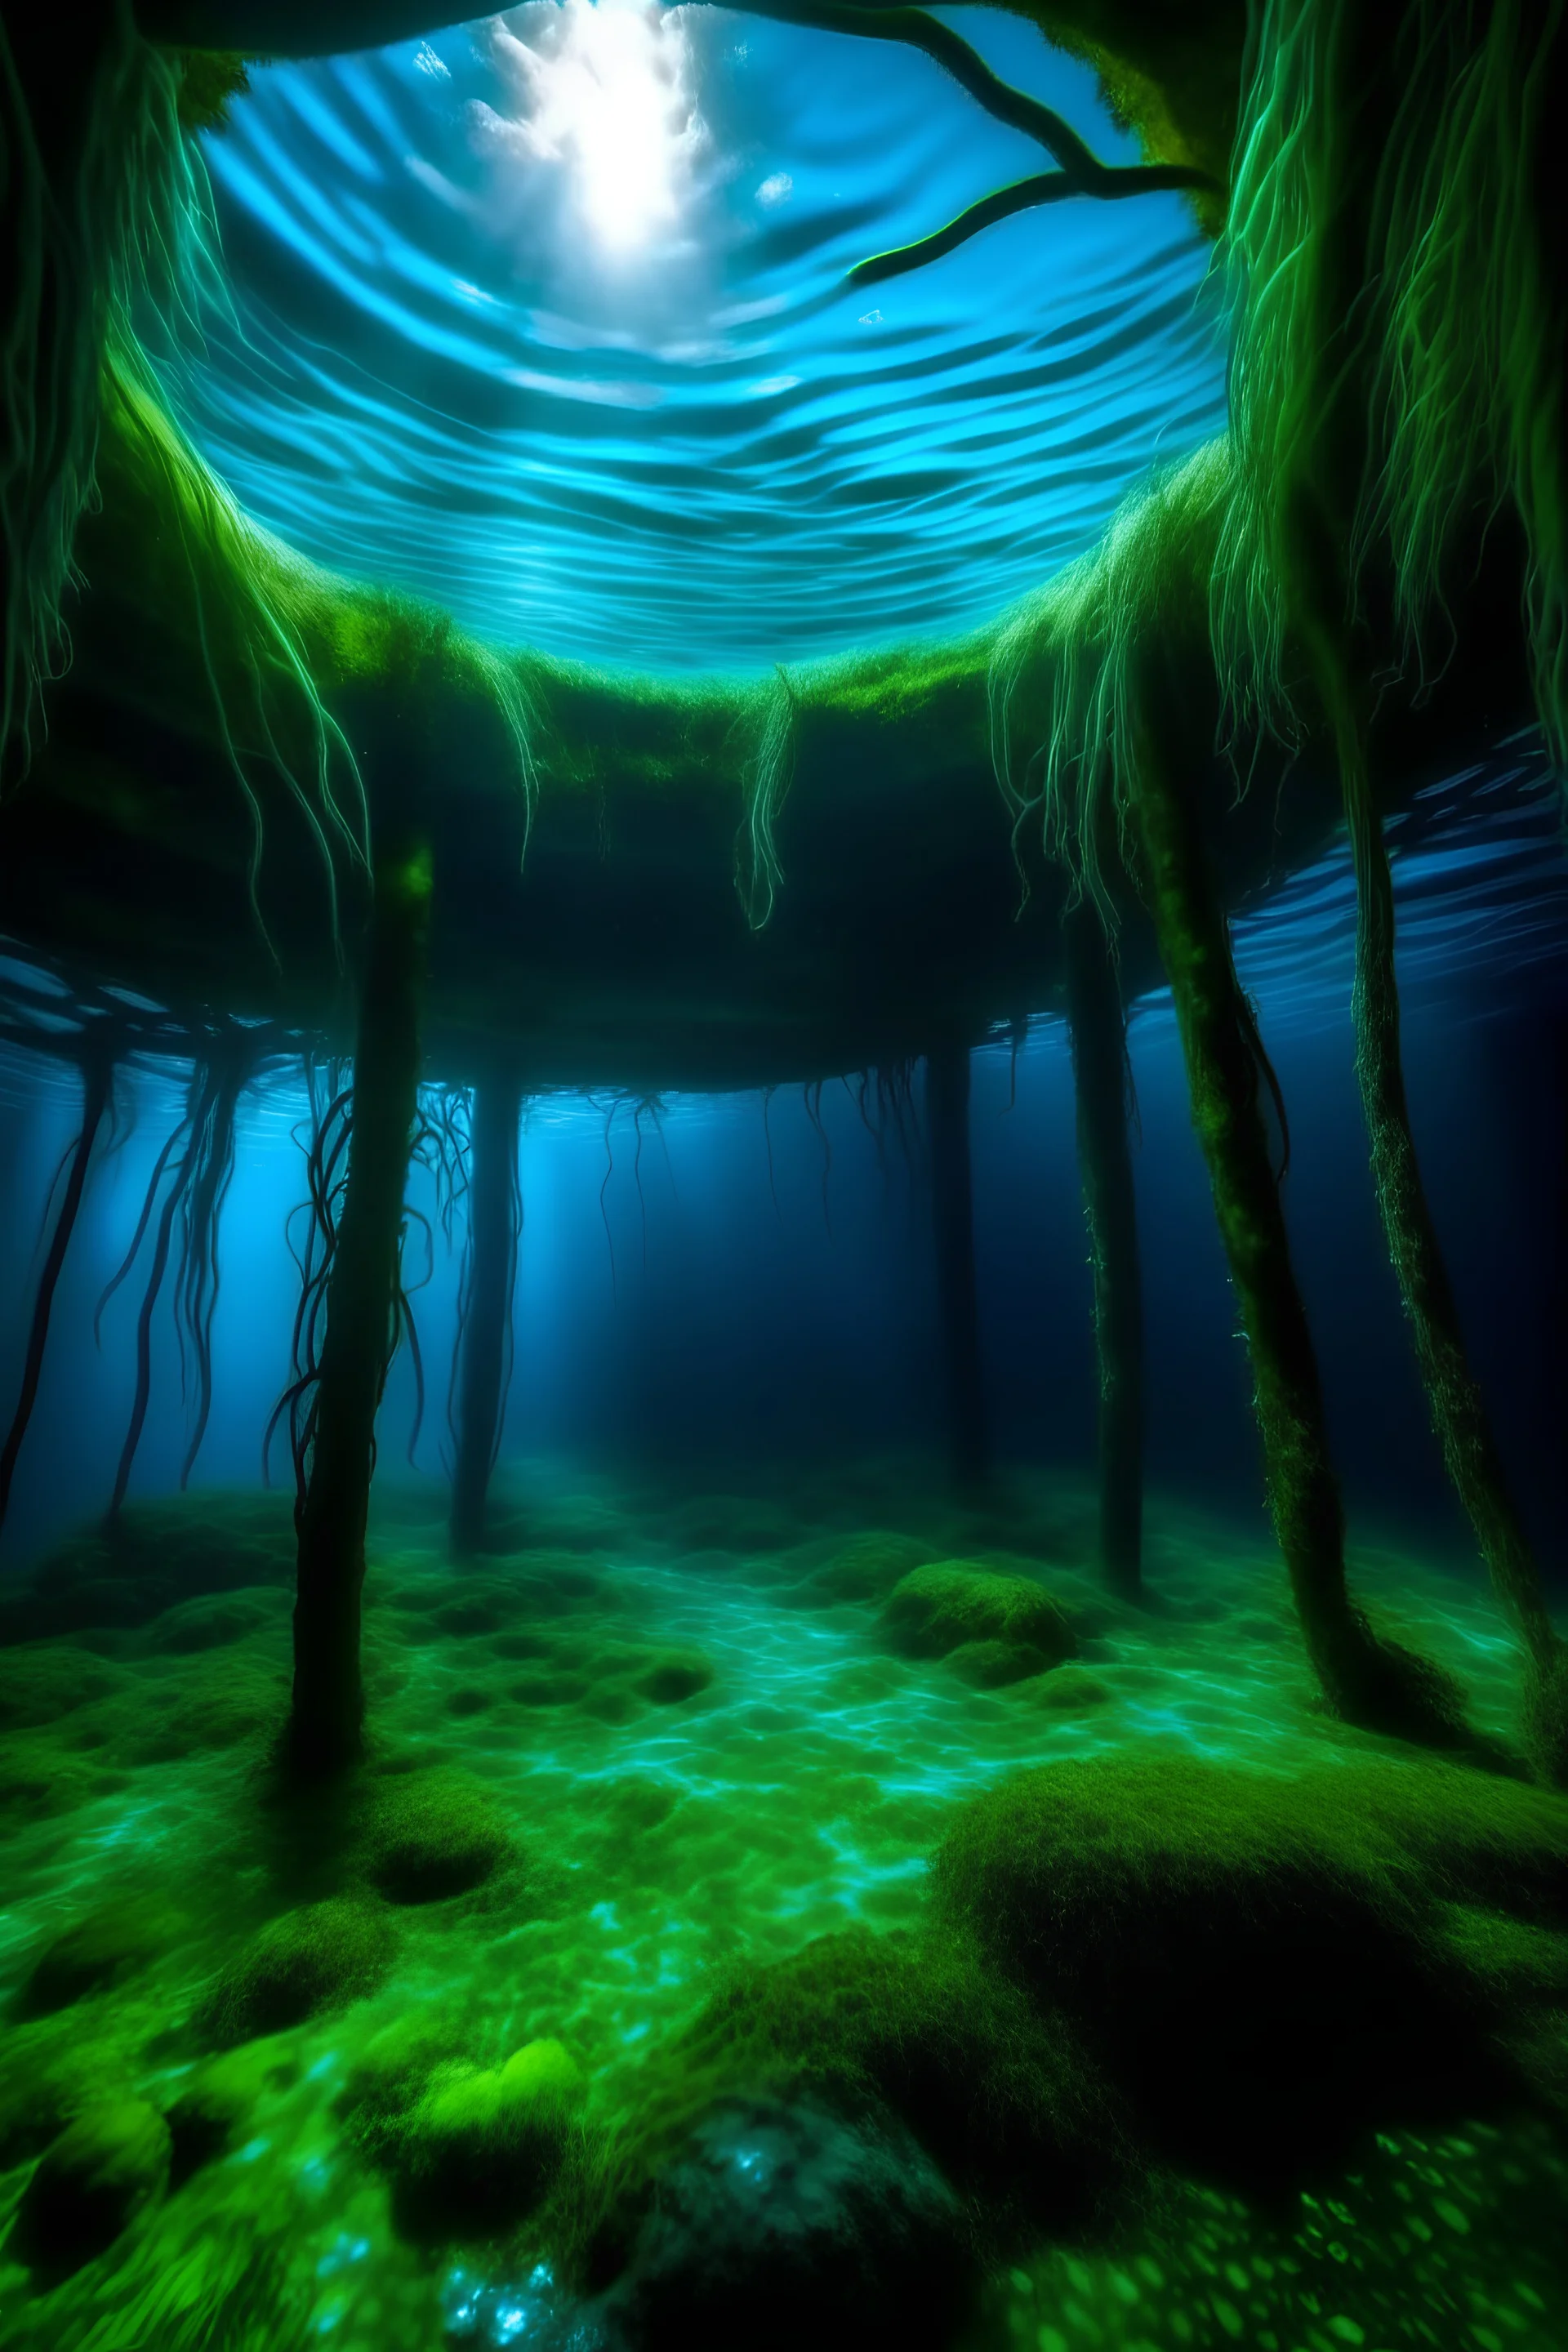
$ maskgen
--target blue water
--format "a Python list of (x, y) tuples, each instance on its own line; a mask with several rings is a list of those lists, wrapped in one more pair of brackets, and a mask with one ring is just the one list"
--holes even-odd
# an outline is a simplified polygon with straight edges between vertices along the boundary
[[(828, 1084), (810, 1108), (798, 1089), (660, 1101), (559, 1093), (528, 1106), (520, 1146), (524, 1213), (505, 1455), (607, 1464), (768, 1465), (913, 1445), (942, 1453), (942, 1385), (917, 1073), (908, 1118), (912, 1151), (856, 1081)], [(1568, 874), (1554, 781), (1529, 740), (1426, 793), (1393, 831), (1409, 1090), (1429, 1192), (1509, 1463), (1547, 1564), (1561, 1570), (1568, 1507), (1559, 1433), (1568, 1402), (1560, 1338), (1568, 1290), (1560, 1204), (1568, 1172)], [(1238, 916), (1236, 950), (1289, 1105), (1295, 1147), (1285, 1192), (1296, 1256), (1321, 1352), (1340, 1465), (1359, 1532), (1394, 1525), (1461, 1558), (1468, 1548), (1433, 1440), (1371, 1192), (1348, 1019), (1355, 893), (1342, 845)], [(1068, 1048), (1058, 1019), (975, 1051), (972, 1113), (977, 1264), (990, 1407), (1000, 1455), (1079, 1467), (1092, 1459), (1095, 1379)], [(1150, 1483), (1257, 1520), (1261, 1502), (1247, 1378), (1167, 992), (1133, 1006), (1129, 1041), (1139, 1109), (1136, 1162), (1147, 1322)], [(97, 1165), (60, 1290), (37, 1412), (19, 1469), (0, 1565), (18, 1564), (107, 1499), (129, 1411), (145, 1255), (90, 1338), (95, 1303), (130, 1244), (157, 1153), (183, 1108), (187, 1066), (153, 1058), (123, 1085), (124, 1140)], [(285, 1057), (260, 1075), (242, 1103), (237, 1171), (223, 1222), (213, 1417), (195, 1483), (253, 1486), (260, 1472), (262, 1430), (286, 1381), (297, 1286), (285, 1223), (304, 1193), (302, 1070)], [(13, 1235), (32, 1236), (78, 1118), (78, 1079), (47, 1051), (0, 1050), (0, 1217)], [(406, 1261), (429, 1387), (413, 1463), (439, 1476), (464, 1225), (460, 1207), (447, 1243), (430, 1171), (414, 1169), (408, 1201), (434, 1224), (433, 1251), (414, 1233)], [(165, 1494), (177, 1480), (189, 1419), (167, 1291), (155, 1318), (153, 1404), (132, 1493)], [(24, 1237), (9, 1255), (0, 1311), (0, 1392), (14, 1393), (37, 1273)], [(417, 1406), (407, 1349), (395, 1359), (380, 1430), (386, 1473), (405, 1465)], [(287, 1445), (278, 1443), (272, 1475), (289, 1485)], [(0, 998), (22, 968), (0, 963)]]
[[(970, 202), (1044, 165), (1040, 148), (990, 119), (930, 60), (901, 47), (650, 0), (538, 0), (507, 17), (358, 57), (258, 69), (226, 131), (205, 142), (236, 316), (171, 375), (171, 393), (205, 454), (250, 511), (320, 562), (431, 599), (486, 635), (570, 656), (658, 668), (752, 667), (983, 623), (1094, 540), (1122, 492), (1156, 460), (1183, 455), (1224, 422), (1224, 358), (1205, 244), (1179, 197), (1064, 204), (1006, 221), (932, 267), (867, 289), (845, 286), (854, 262), (934, 231)], [(1099, 101), (1092, 76), (1016, 17), (968, 7), (948, 14), (1000, 73), (1059, 109), (1108, 161), (1136, 159)]]

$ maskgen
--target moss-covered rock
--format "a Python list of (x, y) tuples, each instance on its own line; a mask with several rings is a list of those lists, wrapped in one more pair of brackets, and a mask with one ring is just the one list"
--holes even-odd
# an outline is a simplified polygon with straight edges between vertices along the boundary
[(561, 2042), (544, 2037), (522, 2046), (499, 2067), (487, 2069), (447, 2053), (450, 2037), (441, 2025), (416, 2022), (384, 2036), (354, 2071), (340, 2105), (353, 2139), (393, 2179), (397, 2221), (405, 2234), (422, 2241), (474, 2240), (493, 2235), (534, 2210), (555, 2186), (563, 2168), (581, 2155), (581, 2115), (588, 2087), (581, 2070)]
[(449, 1772), (420, 1771), (381, 1778), (367, 1793), (363, 1821), (363, 1847), (367, 1874), (377, 1890), (394, 1904), (417, 1905), (447, 1899), (479, 1888), (513, 1857), (515, 1848), (492, 1800), (481, 1785)]
[(1068, 1716), (1086, 1712), (1111, 1703), (1114, 1695), (1110, 1688), (1100, 1679), (1079, 1666), (1068, 1664), (1036, 1685), (1033, 1694), (1033, 1704), (1048, 1714)]
[(1077, 1643), (1071, 1623), (1060, 1607), (1039, 1585), (1026, 1578), (994, 1572), (967, 1562), (951, 1560), (919, 1568), (901, 1578), (884, 1603), (881, 1622), (891, 1644), (908, 1656), (945, 1657), (957, 1654), (973, 1679), (991, 1685), (1020, 1680), (1046, 1670), (1076, 1653)]
[(806, 2343), (823, 2352), (859, 2352), (867, 2345), (897, 2345), (904, 2352), (950, 2352), (965, 2313), (973, 2258), (962, 2206), (923, 2150), (889, 2117), (843, 2116), (801, 2103), (731, 2101), (704, 2120), (661, 2175), (626, 2271), (603, 2305), (615, 2342), (630, 2342), (648, 2352), (795, 2352)]
[(37, 1956), (19, 1998), (23, 2015), (38, 2016), (54, 2013), (153, 1964), (169, 1947), (184, 1927), (183, 1916), (163, 1900), (147, 1896), (124, 1896), (100, 1904), (50, 1940)]
[(1054, 1766), (1022, 1777), (966, 1807), (936, 1858), (939, 1913), (1040, 2002), (1068, 2013), (1126, 2094), (1154, 2147), (1173, 2159), (1247, 2183), (1341, 2153), (1367, 2124), (1458, 2116), (1500, 2094), (1499, 1980), (1446, 1932), (1452, 1904), (1508, 1899), (1540, 1915), (1563, 1906), (1568, 1806), (1511, 1784), (1442, 1765), (1343, 1765), (1288, 1779), (1177, 1758), (1113, 1757)]
[(160, 2198), (168, 2184), (172, 2145), (168, 2127), (157, 2109), (142, 2100), (125, 2099), (84, 2109), (46, 2149), (21, 2200), (12, 2243), (24, 2259), (47, 2274), (69, 2273), (105, 2251), (142, 2210)]
[(374, 1991), (389, 1968), (397, 1939), (388, 1919), (369, 1905), (337, 1898), (291, 1911), (268, 1924), (222, 1971), (198, 2009), (195, 2022), (199, 2034), (212, 2047), (226, 2048), (296, 2026), (320, 2012), (343, 2006)]
[(389, 2168), (403, 2125), (437, 2069), (464, 2065), (464, 2027), (458, 2017), (416, 2008), (375, 2033), (354, 2061), (335, 2105), (352, 2143), (373, 2161)]
[(980, 2200), (995, 2227), (1023, 2220), (1076, 2228), (1099, 2210), (1122, 2171), (1121, 2138), (1104, 2084), (1076, 2036), (984, 1961), (965, 1935), (880, 1936), (860, 1929), (817, 1939), (784, 1963), (739, 1970), (685, 2032), (648, 2061), (631, 2110), (600, 2167), (588, 2270), (606, 2279), (627, 2259), (657, 2179), (708, 2114), (733, 2099), (809, 2099), (841, 2113), (893, 2115), (965, 2195)]

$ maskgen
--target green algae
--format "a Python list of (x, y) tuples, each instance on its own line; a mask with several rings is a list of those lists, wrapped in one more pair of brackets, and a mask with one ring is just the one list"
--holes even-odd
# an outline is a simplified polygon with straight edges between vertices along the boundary
[(896, 1643), (912, 1656), (949, 1657), (988, 1686), (1022, 1680), (1074, 1655), (1079, 1645), (1071, 1623), (1058, 1604), (1035, 1581), (986, 1570), (967, 1561), (944, 1561), (911, 1570), (893, 1589), (883, 1604), (880, 1620)]
[[(982, 1793), (1051, 1756), (1047, 1784), (1127, 1757), (1169, 1786), (1164, 1819), (1207, 1823), (1182, 1793), (1184, 1749), (1213, 1758), (1237, 1818), (1215, 1899), (1240, 1906), (1249, 1949), (1272, 1949), (1267, 1890), (1283, 1832), (1261, 1813), (1253, 1874), (1241, 1832), (1261, 1779), (1289, 1809), (1340, 1904), (1413, 1921), (1425, 1970), (1464, 1988), (1465, 2049), (1548, 2083), (1563, 2046), (1562, 1803), (1461, 1766), (1413, 1765), (1394, 1745), (1324, 1717), (1289, 1630), (1288, 1605), (1260, 1546), (1154, 1499), (1149, 1569), (1165, 1605), (1139, 1612), (1099, 1589), (1092, 1565), (1093, 1496), (1040, 1483), (1005, 1508), (958, 1513), (904, 1476), (804, 1482), (788, 1505), (539, 1493), (541, 1549), (492, 1555), (481, 1577), (445, 1567), (445, 1496), (389, 1490), (372, 1531), (371, 1590), (392, 1597), (378, 1638), (396, 1669), (379, 1727), (381, 1763), (303, 1856), (257, 1780), (262, 1747), (149, 1758), (47, 1823), (13, 1820), (4, 1850), (26, 1927), (11, 1981), (100, 1899), (91, 1887), (107, 1839), (144, 1847), (128, 1891), (174, 1901), (145, 1964), (7, 2033), (12, 2169), (0, 2189), (14, 2200), (44, 2146), (86, 2107), (141, 2098), (167, 2116), (174, 2149), (170, 2193), (137, 2214), (90, 2267), (44, 2292), (0, 2250), (0, 2321), (23, 2345), (265, 2344), (335, 2314), (333, 2335), (352, 2346), (412, 2352), (435, 2334), (443, 2247), (478, 2236), (596, 2277), (612, 2266), (667, 2153), (713, 2096), (814, 2095), (852, 2113), (891, 2113), (930, 2149), (970, 2199), (977, 2242), (1049, 2280), (1067, 2255), (1092, 2289), (1065, 2297), (1114, 2343), (1181, 2340), (1163, 2315), (1198, 2310), (1199, 2280), (1173, 2216), (1188, 2212), (1155, 2161), (1165, 2117), (1136, 2063), (1137, 2037), (1106, 2022), (1126, 1980), (1091, 2000), (1076, 1982), (1037, 1981), (968, 1927), (932, 1920), (926, 1861), (1000, 1801)], [(986, 1690), (939, 1661), (889, 1652), (878, 1629), (879, 1574), (858, 1600), (813, 1591), (813, 1579), (847, 1553), (1020, 1574), (1046, 1529), (1052, 1593), (1079, 1626), (1083, 1662)], [(202, 2054), (204, 2004), (237, 1958), (233, 1921), (344, 1906), (397, 1938), (390, 1974), (216, 2059)], [(586, 2095), (574, 2107), (561, 2167), (504, 2200), (510, 2218), (477, 2224), (440, 2182), (497, 2126), (489, 2098), (510, 2053), (552, 2041), (572, 2052)], [(366, 1874), (377, 1808), (387, 1792), (458, 1792), (515, 1851), (467, 1894), (394, 1904)], [(1363, 1556), (1357, 1576), (1406, 1617), (1447, 1664), (1465, 1665), (1479, 1721), (1506, 1730), (1512, 1654), (1486, 1594), (1392, 1555)], [(53, 1725), (8, 1735), (8, 1745), (128, 1705), (152, 1717), (216, 1661), (273, 1673), (287, 1652), (284, 1614), (272, 1605), (213, 1651), (148, 1639), (157, 1622), (120, 1632), (114, 1691)], [(692, 1699), (595, 1715), (593, 1660), (618, 1685), (654, 1659), (701, 1650), (713, 1681)], [(1279, 2210), (1236, 2205), (1225, 2260), (1271, 2259)], [(1226, 2041), (1200, 2000), (1191, 2013), (1195, 2071), (1226, 2083)], [(203, 1497), (159, 1507), (187, 1530), (183, 1612), (198, 1600)], [(1356, 2153), (1328, 2154), (1308, 2187), (1356, 2209)], [(525, 1708), (504, 1695), (541, 1664), (584, 1695)], [(1447, 2291), (1424, 2268), (1454, 2236), (1421, 2189), (1433, 2246), (1411, 2256), (1413, 2293)], [(1214, 2285), (1253, 2326), (1296, 2290)], [(1156, 2262), (1168, 2292), (1125, 2306), (1110, 2273)], [(1117, 1868), (1089, 1891), (1086, 1914), (1119, 1929), (1114, 1888), (1145, 1882)], [(1532, 2184), (1547, 2155), (1510, 2123), (1499, 2144)], [(1470, 2237), (1470, 2275), (1506, 2303), (1504, 2233), (1495, 2264)], [(223, 2252), (242, 2216), (258, 2252), (246, 2290)], [(1030, 2326), (1055, 2326), (1075, 2347), (1097, 2341), (1054, 2303), (1035, 2303)], [(1461, 2112), (1457, 2042), (1441, 2044), (1433, 2081)], [(206, 1517), (211, 1574), (222, 1585), (227, 1503)], [(1327, 2315), (1388, 2342), (1351, 2290)], [(1251, 2126), (1237, 2111), (1211, 2169), (1237, 2162)], [(692, 1537), (749, 1532), (757, 1549), (691, 1551)], [(429, 2090), (479, 2084), (443, 2122)], [(1343, 1780), (1342, 1803), (1325, 1811), (1316, 1785)], [(455, 1712), (456, 1692), (493, 1693), (491, 1705)]]
[(1449, 1933), (1446, 1902), (1545, 1902), (1568, 1924), (1568, 1811), (1506, 1781), (1436, 1764), (1326, 1769), (1290, 1777), (1244, 1775), (1196, 1761), (1116, 1756), (1026, 1775), (968, 1808), (939, 1851), (934, 1872), (939, 1911), (973, 1934), (1002, 1966), (1078, 2020), (1117, 2074), (1157, 2144), (1178, 2161), (1245, 2182), (1346, 2153), (1358, 2132), (1396, 2115), (1410, 2120), (1502, 2095), (1491, 2041), (1496, 1969), (1469, 1969), (1467, 1941)]
[(364, 1867), (371, 1885), (392, 1904), (418, 1906), (468, 1894), (485, 1884), (514, 1853), (513, 1841), (484, 1789), (457, 1775), (421, 1772), (385, 1778), (371, 1784), (363, 1806)]
[(332, 1899), (289, 1912), (265, 1926), (222, 1971), (197, 2008), (194, 2021), (198, 2039), (211, 2047), (226, 2048), (278, 2032), (370, 1994), (385, 1975), (395, 1950), (395, 1934), (387, 1921), (372, 1909), (350, 1901)]
[(546, 2036), (524, 2045), (494, 2068), (451, 2057), (410, 2063), (405, 2044), (403, 2063), (374, 2077), (374, 2096), (364, 2084), (345, 2095), (344, 2111), (362, 2145), (390, 2179), (396, 2224), (405, 2236), (441, 2242), (485, 2242), (532, 2212), (552, 2193), (560, 2195), (563, 2174), (582, 2168), (585, 2149), (578, 2120), (588, 2092), (583, 2073), (560, 2041)]

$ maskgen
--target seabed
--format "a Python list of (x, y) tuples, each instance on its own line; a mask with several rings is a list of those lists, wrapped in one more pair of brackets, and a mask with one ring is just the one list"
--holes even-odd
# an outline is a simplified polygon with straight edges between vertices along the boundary
[[(1331, 1989), (1327, 1970), (1354, 1962), (1360, 1884), (1387, 1874), (1440, 1975), (1468, 1997), (1509, 1977), (1512, 2032), (1560, 2032), (1568, 1992), (1568, 1805), (1512, 1780), (1349, 1729), (1321, 1708), (1268, 1537), (1152, 1497), (1144, 1604), (1110, 1597), (1093, 1570), (1094, 1496), (1060, 1477), (1009, 1477), (983, 1512), (921, 1496), (907, 1465), (878, 1463), (772, 1495), (678, 1495), (526, 1465), (527, 1502), (500, 1489), (483, 1564), (450, 1566), (444, 1488), (378, 1488), (367, 1593), (371, 1768), (342, 1806), (290, 1807), (269, 1757), (288, 1691), (293, 1531), (286, 1497), (214, 1494), (132, 1507), (118, 1534), (68, 1544), (7, 1601), (1, 1664), (6, 2020), (0, 2227), (25, 2192), (37, 2151), (83, 2108), (133, 2119), (147, 2144), (121, 2182), (126, 2225), (100, 2252), (65, 2245), (54, 2283), (0, 2266), (0, 2336), (20, 2347), (331, 2344), (364, 2351), (570, 2338), (615, 2176), (724, 2086), (910, 2122), (977, 2201), (961, 2226), (994, 2257), (963, 2339), (976, 2346), (1464, 2348), (1568, 2340), (1567, 2158), (1547, 2112), (1494, 2096), (1468, 2116), (1432, 2049), (1434, 2123), (1373, 2129), (1348, 2075), (1325, 2116), (1301, 2072), (1247, 2081), (1312, 2020), (1288, 2011), (1319, 1965), (1338, 2034), (1384, 2033), (1386, 1985)], [(896, 2011), (879, 1968), (922, 1969), (956, 1915), (931, 1857), (963, 1844), (1021, 1772), (1071, 1814), (1079, 1777), (1152, 1796), (1152, 1767), (1239, 1886), (1257, 1964), (1298, 1979), (1262, 1987), (1254, 2052), (1215, 2001), (1181, 2008), (1190, 1962), (1173, 1947), (1154, 1955), (1185, 2048), (1167, 2082), (1141, 2083), (1115, 2003), (1148, 1998), (1117, 1938), (1206, 1932), (1169, 1887), (1119, 1927), (1120, 1895), (1144, 1883), (1136, 1822), (1100, 1839), (1104, 1988), (1033, 1990), (1063, 2055), (1054, 2116), (1030, 2115), (1023, 2056), (983, 2017)], [(1505, 1761), (1517, 1686), (1517, 1649), (1474, 1581), (1391, 1548), (1353, 1556), (1367, 1601), (1466, 1684), (1478, 1738)], [(1082, 2191), (1065, 2231), (998, 2197), (995, 2159), (1021, 2130), (1080, 2151)], [(538, 2173), (517, 2172), (502, 2069), (543, 2085)], [(1294, 1879), (1301, 1840), (1352, 1912), (1318, 1948)], [(1213, 2058), (1207, 2115), (1170, 2113), (1170, 2092)], [(1003, 1886), (1024, 1855), (996, 1844), (971, 1863)], [(889, 2312), (887, 2342), (923, 2341), (919, 2314)], [(1296, 2166), (1289, 2135), (1322, 2126), (1321, 2150)], [(1284, 2159), (1262, 2197), (1237, 2182)]]

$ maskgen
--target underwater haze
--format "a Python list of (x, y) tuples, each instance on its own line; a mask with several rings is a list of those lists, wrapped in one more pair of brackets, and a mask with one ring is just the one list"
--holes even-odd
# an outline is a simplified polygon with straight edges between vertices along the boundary
[[(1247, 539), (1237, 315), (1260, 297), (1214, 226), (1192, 85), (1331, 16), (1344, 0), (1177, 13), (1142, 9), (663, 8), (651, 0), (531, 0), (502, 16), (325, 58), (167, 57), (153, 98), (222, 86), (178, 134), (180, 289), (111, 287), (97, 504), (84, 495), (78, 667), (39, 687), (51, 727), (16, 805), (64, 794), (0, 954), (0, 2347), (58, 2352), (1558, 2352), (1568, 2324), (1568, 845), (1535, 602), (1495, 596), (1486, 560), (1518, 555), (1500, 490), (1445, 627), (1344, 687), (1329, 628), (1310, 698), (1221, 657), (1233, 558), (1263, 604), (1267, 533)], [(1036, 203), (904, 270), (862, 269), (1084, 142), (1122, 182)], [(156, 37), (267, 18), (226, 5), (137, 12)], [(1243, 80), (1234, 184), (1279, 120)], [(1122, 19), (1161, 28), (1143, 79), (1116, 66)], [(1278, 69), (1307, 153), (1319, 84)], [(1393, 599), (1382, 575), (1339, 615), (1346, 639)], [(1389, 131), (1401, 203), (1427, 183)]]

